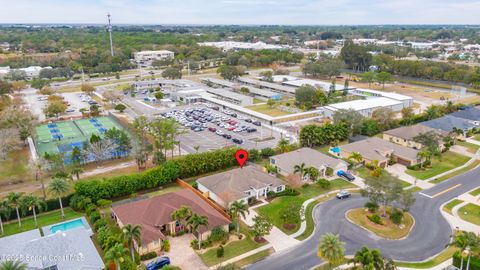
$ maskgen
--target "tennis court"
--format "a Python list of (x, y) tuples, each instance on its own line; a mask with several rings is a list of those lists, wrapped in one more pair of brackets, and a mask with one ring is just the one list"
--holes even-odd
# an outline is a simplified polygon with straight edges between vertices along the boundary
[(65, 153), (64, 160), (66, 164), (70, 163), (70, 158), (72, 150), (76, 147), (80, 149), (84, 148), (84, 142), (89, 140), (92, 134), (101, 136), (108, 130), (114, 127), (120, 130), (125, 130), (121, 125), (112, 118), (104, 116), (106, 117), (99, 117), (60, 122), (46, 124), (37, 126), (36, 131), (35, 145), (37, 149), (38, 154), (43, 156), (46, 153)]

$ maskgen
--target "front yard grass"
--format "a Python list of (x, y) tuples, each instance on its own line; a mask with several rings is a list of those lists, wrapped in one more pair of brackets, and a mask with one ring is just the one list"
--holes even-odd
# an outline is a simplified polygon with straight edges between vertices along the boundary
[(406, 170), (406, 173), (412, 176), (422, 180), (428, 179), (433, 177), (437, 175), (461, 166), (467, 162), (471, 158), (449, 151), (442, 154), (441, 158), (433, 158), (432, 161), (431, 167), (425, 170)]
[(452, 209), (457, 205), (463, 202), (464, 201), (457, 199), (455, 199), (451, 201), (444, 205), (443, 210), (448, 213), (452, 215), (453, 215), (452, 213)]
[(474, 196), (478, 196), (480, 193), (480, 188), (478, 188), (474, 190), (469, 193), (470, 195)]
[(267, 257), (273, 253), (274, 253), (274, 249), (272, 248), (268, 248), (270, 249), (264, 250), (249, 256), (234, 263), (234, 265), (241, 268), (246, 266), (257, 262)]
[(469, 165), (463, 168), (458, 170), (451, 173), (435, 179), (429, 182), (432, 183), (437, 184), (447, 180), (456, 176), (462, 174), (471, 170), (475, 168), (480, 165), (480, 160), (476, 160)]
[(353, 209), (347, 212), (347, 219), (351, 222), (381, 237), (389, 239), (400, 239), (408, 235), (414, 223), (413, 217), (408, 213), (404, 213), (403, 222), (404, 226), (403, 228), (399, 226), (394, 224), (388, 219), (383, 219), (385, 224), (381, 225), (374, 223), (368, 219), (367, 215), (372, 213), (366, 211), (364, 208), (356, 208), (358, 209)]
[(470, 142), (457, 141), (456, 144), (460, 146), (462, 146), (466, 148), (468, 152), (472, 153), (476, 153), (480, 147), (480, 146), (475, 144), (469, 143)]
[[(49, 225), (65, 221), (70, 219), (77, 218), (83, 216), (83, 214), (74, 211), (70, 208), (65, 208), (64, 211), (65, 215), (65, 219), (61, 220), (61, 214), (60, 210), (51, 211), (37, 215), (38, 228)], [(22, 218), (21, 223), (22, 221), (22, 226), (19, 228), (15, 213), (15, 218), (7, 223), (4, 224), (4, 235), (0, 235), (2, 237), (11, 235), (35, 229), (35, 225), (33, 217)]]
[(242, 224), (240, 229), (241, 233), (246, 236), (241, 240), (235, 241), (228, 244), (224, 246), (224, 256), (220, 258), (217, 257), (217, 248), (212, 248), (207, 251), (203, 253), (197, 253), (200, 257), (207, 266), (213, 266), (235, 257), (262, 246), (267, 243), (258, 243), (254, 240), (247, 227), (244, 223), (240, 223)]
[(458, 250), (458, 248), (453, 246), (449, 246), (436, 256), (433, 258), (427, 261), (423, 262), (395, 262), (395, 264), (399, 267), (413, 268), (422, 269), (429, 269), (442, 263), (451, 258), (452, 258), (453, 254)]
[[(298, 230), (301, 222), (297, 222), (296, 226), (290, 230), (283, 227), (284, 223), (280, 215), (282, 209), (286, 208), (291, 205), (296, 205), (300, 207), (306, 200), (326, 193), (333, 190), (352, 188), (356, 187), (355, 185), (345, 180), (341, 179), (335, 179), (331, 181), (330, 180), (331, 186), (329, 189), (322, 188), (317, 184), (313, 184), (303, 187), (295, 189), (301, 194), (297, 196), (284, 196), (273, 199), (270, 203), (264, 206), (255, 209), (258, 213), (267, 217), (268, 217), (275, 226), (287, 234), (291, 234)], [(308, 207), (304, 210), (308, 212)]]
[(464, 206), (463, 206), (459, 209), (458, 210), (458, 214), (460, 218), (471, 223), (478, 225), (480, 225), (480, 206), (475, 204), (469, 203)]

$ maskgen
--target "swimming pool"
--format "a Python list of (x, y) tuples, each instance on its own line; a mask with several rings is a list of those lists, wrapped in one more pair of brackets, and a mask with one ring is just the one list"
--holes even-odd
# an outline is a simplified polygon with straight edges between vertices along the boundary
[(50, 228), (51, 233), (55, 233), (58, 231), (67, 231), (76, 228), (82, 227), (86, 229), (88, 229), (89, 228), (85, 225), (83, 220), (81, 219), (76, 219), (74, 220), (73, 220), (58, 224), (51, 227)]

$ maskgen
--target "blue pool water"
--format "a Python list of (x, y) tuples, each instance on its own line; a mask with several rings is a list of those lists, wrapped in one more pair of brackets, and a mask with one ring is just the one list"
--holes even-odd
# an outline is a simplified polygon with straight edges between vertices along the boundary
[(340, 148), (338, 147), (334, 147), (330, 150), (334, 153), (340, 153)]
[(52, 226), (50, 229), (50, 230), (52, 233), (56, 233), (58, 231), (65, 231), (76, 228), (81, 227), (87, 228), (83, 222), (82, 219), (77, 219), (75, 220), (69, 221), (67, 222)]

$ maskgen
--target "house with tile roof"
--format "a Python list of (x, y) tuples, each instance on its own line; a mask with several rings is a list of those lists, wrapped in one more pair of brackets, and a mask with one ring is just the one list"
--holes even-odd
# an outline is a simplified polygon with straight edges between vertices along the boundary
[(157, 196), (119, 204), (112, 206), (112, 216), (120, 228), (128, 224), (137, 225), (142, 225), (141, 238), (141, 245), (136, 244), (136, 248), (140, 255), (153, 251), (159, 251), (162, 246), (162, 240), (167, 239), (167, 236), (174, 235), (181, 229), (181, 225), (171, 218), (171, 213), (183, 206), (190, 207), (193, 213), (202, 216), (207, 216), (209, 225), (206, 227), (200, 226), (199, 231), (203, 237), (208, 236), (213, 228), (219, 226), (227, 230), (230, 220), (223, 214), (213, 207), (203, 198), (188, 188), (177, 191)]

